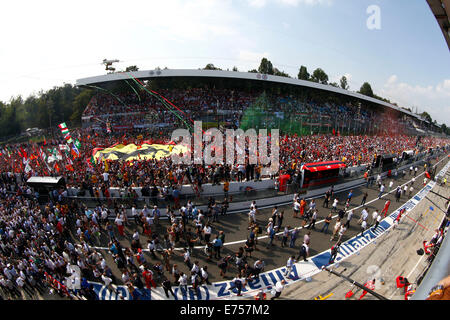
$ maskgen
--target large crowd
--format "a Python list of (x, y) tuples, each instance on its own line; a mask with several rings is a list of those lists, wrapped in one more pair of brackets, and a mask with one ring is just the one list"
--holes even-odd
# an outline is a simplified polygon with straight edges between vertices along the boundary
[[(383, 125), (383, 130), (400, 134), (407, 132), (412, 123), (401, 119), (391, 119), (377, 111), (365, 108), (355, 104), (337, 104), (332, 102), (320, 103), (286, 94), (270, 94), (257, 90), (251, 92), (222, 89), (193, 88), (184, 90), (178, 89), (160, 89), (154, 94), (147, 93), (139, 95), (133, 93), (121, 94), (98, 93), (91, 100), (83, 113), (86, 124), (104, 128), (107, 121), (114, 127), (138, 127), (149, 123), (170, 124), (175, 127), (184, 126), (183, 120), (175, 114), (180, 113), (183, 118), (190, 119), (217, 122), (224, 122), (233, 127), (238, 127), (246, 110), (257, 102), (263, 105), (266, 114), (272, 115), (276, 113), (285, 121), (311, 123), (320, 123), (324, 126), (337, 126), (342, 128), (367, 127), (371, 125)], [(267, 125), (280, 118), (272, 116), (267, 119)], [(163, 103), (164, 99), (171, 101), (171, 106)]]
[[(169, 227), (162, 231), (158, 221), (158, 207), (141, 209), (132, 208), (132, 220), (137, 225), (129, 248), (123, 248), (119, 240), (125, 236), (123, 228), (130, 225), (124, 207), (100, 205), (95, 208), (87, 208), (82, 203), (70, 200), (66, 191), (50, 193), (50, 201), (44, 207), (40, 206), (26, 182), (30, 176), (64, 176), (68, 187), (78, 187), (89, 192), (92, 197), (108, 196), (110, 187), (118, 187), (133, 193), (132, 187), (143, 187), (149, 196), (165, 195), (168, 186), (176, 188), (182, 184), (192, 184), (200, 191), (204, 183), (225, 184), (230, 182), (262, 178), (260, 165), (241, 164), (227, 165), (176, 165), (168, 158), (132, 162), (114, 161), (91, 161), (94, 148), (105, 148), (116, 144), (169, 143), (171, 128), (161, 126), (149, 128), (130, 128), (124, 131), (87, 128), (71, 129), (71, 136), (80, 141), (79, 156), (59, 148), (66, 143), (59, 130), (48, 132), (45, 141), (37, 143), (32, 142), (3, 146), (0, 151), (0, 283), (3, 292), (14, 298), (21, 298), (21, 288), (31, 297), (47, 290), (49, 277), (62, 284), (67, 274), (69, 265), (77, 265), (82, 272), (81, 295), (92, 300), (96, 296), (87, 280), (101, 282), (114, 291), (118, 282), (107, 262), (113, 260), (121, 273), (122, 281), (135, 295), (134, 288), (153, 288), (156, 281), (165, 287), (167, 297), (171, 285), (162, 275), (165, 271), (174, 276), (174, 281), (182, 286), (191, 284), (195, 287), (204, 282), (208, 283), (208, 270), (191, 260), (190, 251), (197, 241), (210, 247), (207, 251), (225, 265), (230, 257), (220, 257), (220, 247), (225, 241), (224, 234), (219, 232), (216, 239), (211, 239), (210, 222), (226, 210), (226, 205), (219, 205), (212, 201), (205, 212), (198, 211), (190, 202), (177, 205), (176, 212), (169, 210)], [(298, 171), (303, 163), (333, 160), (341, 160), (351, 167), (370, 163), (380, 154), (393, 154), (400, 157), (404, 150), (418, 150), (420, 145), (428, 147), (445, 146), (450, 141), (441, 138), (423, 137), (419, 143), (417, 137), (404, 135), (374, 136), (365, 135), (347, 136), (332, 133), (303, 136), (281, 134), (280, 139), (280, 170), (278, 174)], [(84, 116), (110, 115), (104, 119), (125, 125), (151, 121), (168, 123), (176, 121), (175, 116), (154, 99), (121, 94), (118, 98), (128, 105), (117, 104), (117, 98), (100, 94), (92, 99), (84, 112)], [(258, 96), (221, 90), (190, 89), (186, 90), (160, 90), (160, 93), (194, 118), (214, 106), (226, 110), (234, 110), (240, 115)], [(343, 120), (354, 115), (355, 109), (351, 106), (318, 105), (313, 103), (302, 103), (290, 97), (271, 97), (276, 103), (273, 111), (318, 113)], [(178, 272), (170, 262), (174, 247), (181, 242), (189, 249), (182, 253), (184, 262), (192, 271), (188, 274)], [(380, 124), (388, 126), (395, 122), (369, 111), (359, 110), (357, 115), (366, 121), (384, 120)], [(148, 249), (153, 256), (157, 252), (162, 256), (162, 263), (149, 264), (141, 249)], [(41, 154), (50, 154), (53, 149), (59, 155), (49, 164)], [(97, 251), (92, 247), (106, 242), (109, 249), (107, 253)], [(151, 118), (143, 118), (139, 113), (147, 111), (153, 109)], [(254, 271), (263, 265), (261, 261), (250, 270)], [(238, 252), (235, 259), (242, 258), (243, 252)], [(64, 290), (56, 288), (57, 292), (64, 295)], [(114, 224), (107, 219), (115, 216)], [(254, 246), (250, 240), (246, 247)], [(125, 118), (118, 113), (128, 113)], [(143, 244), (143, 235), (148, 241)]]
[[(200, 191), (202, 185), (208, 183), (222, 183), (226, 181), (240, 181), (246, 178), (261, 179), (261, 165), (240, 164), (230, 165), (223, 164), (209, 165), (174, 165), (169, 157), (158, 160), (150, 159), (127, 163), (123, 161), (91, 161), (93, 150), (97, 148), (106, 148), (118, 143), (140, 145), (144, 141), (154, 143), (169, 143), (171, 133), (166, 129), (158, 128), (152, 131), (146, 130), (107, 133), (86, 129), (74, 129), (71, 134), (81, 142), (80, 157), (60, 150), (59, 146), (64, 144), (64, 140), (56, 133), (54, 138), (41, 143), (26, 143), (4, 147), (0, 160), (0, 170), (15, 175), (18, 184), (24, 183), (30, 176), (65, 176), (68, 187), (89, 186), (90, 189), (102, 189), (112, 187), (128, 188), (132, 187), (163, 188), (169, 186), (178, 186), (182, 184), (198, 185)], [(404, 150), (418, 150), (417, 137), (405, 136), (347, 136), (327, 135), (297, 136), (281, 135), (280, 140), (280, 175), (288, 171), (294, 173), (300, 169), (302, 163), (337, 160), (345, 162), (348, 167), (372, 163), (376, 155), (393, 154), (400, 158)], [(449, 142), (445, 139), (429, 137), (422, 139), (420, 143), (428, 147), (444, 146)], [(50, 163), (45, 164), (40, 154), (44, 152), (49, 154), (49, 149), (57, 150), (60, 157)]]

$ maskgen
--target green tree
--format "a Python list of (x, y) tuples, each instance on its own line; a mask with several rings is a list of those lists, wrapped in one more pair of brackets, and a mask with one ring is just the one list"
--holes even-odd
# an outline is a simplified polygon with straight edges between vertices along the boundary
[(69, 119), (70, 119), (72, 125), (81, 125), (81, 117), (84, 110), (88, 104), (94, 94), (95, 93), (91, 90), (84, 90), (81, 92), (74, 98), (73, 103), (73, 112), (70, 117)]
[(250, 73), (258, 73), (258, 70), (254, 69), (247, 71)]
[(432, 119), (430, 115), (425, 111), (420, 114), (422, 118), (431, 123), (432, 123)]
[(349, 88), (348, 82), (346, 76), (342, 76), (340, 80), (340, 87), (345, 90), (348, 90)]
[(206, 65), (203, 69), (204, 70), (221, 70), (221, 69), (214, 66), (214, 64), (210, 63)]
[(279, 76), (285, 77), (289, 77), (290, 78), (289, 74), (288, 74), (283, 71), (281, 71), (276, 68), (274, 68), (274, 75)]
[(126, 67), (125, 72), (135, 72), (139, 70), (139, 68), (135, 65), (131, 66)]
[(274, 71), (272, 63), (266, 58), (262, 58), (260, 65), (258, 69), (259, 74), (260, 73), (272, 75), (274, 74)]
[(238, 72), (238, 68), (235, 66), (233, 66), (232, 71), (237, 72)]
[(323, 84), (327, 84), (328, 82), (328, 75), (320, 68), (316, 68), (318, 69), (315, 69), (311, 77), (311, 79), (314, 83), (315, 82)]
[(359, 91), (359, 93), (370, 97), (374, 97), (374, 94), (370, 84), (368, 82), (364, 82)]
[(306, 67), (302, 65), (299, 70), (298, 77), (298, 79), (305, 80), (310, 80), (310, 74), (308, 72)]

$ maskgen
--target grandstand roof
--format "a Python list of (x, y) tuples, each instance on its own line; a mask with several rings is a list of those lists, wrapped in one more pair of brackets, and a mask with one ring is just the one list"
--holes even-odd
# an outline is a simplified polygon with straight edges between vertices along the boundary
[(449, 18), (450, 8), (450, 0), (427, 0), (429, 6), (439, 25), (446, 41), (450, 50), (450, 22)]
[(94, 85), (128, 79), (132, 77), (143, 80), (165, 77), (188, 77), (231, 78), (274, 82), (313, 88), (341, 94), (353, 97), (380, 105), (393, 109), (418, 119), (423, 120), (420, 116), (392, 104), (355, 92), (332, 86), (309, 81), (285, 77), (256, 73), (216, 70), (178, 69), (165, 69), (163, 70), (149, 70), (130, 72), (119, 72), (79, 79), (75, 82), (77, 86)]

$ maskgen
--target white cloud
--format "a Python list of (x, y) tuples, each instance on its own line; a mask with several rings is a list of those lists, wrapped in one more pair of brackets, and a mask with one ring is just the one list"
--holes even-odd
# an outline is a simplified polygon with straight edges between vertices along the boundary
[(260, 8), (264, 7), (267, 3), (267, 0), (247, 0), (249, 6), (253, 7)]
[(346, 73), (342, 75), (330, 75), (329, 79), (329, 83), (335, 82), (336, 83), (340, 86), (340, 81), (342, 77), (343, 76), (345, 76), (347, 78), (347, 82), (350, 88), (350, 90), (355, 90), (356, 87), (355, 84), (352, 79), (352, 75), (348, 73)]
[(330, 5), (332, 4), (334, 0), (246, 0), (246, 1), (250, 7), (260, 8), (264, 7), (270, 3), (279, 4), (287, 6), (293, 6), (297, 7), (301, 4), (310, 5), (308, 6), (323, 5)]
[(387, 98), (393, 102), (396, 102), (399, 106), (414, 109), (418, 107), (420, 113), (424, 111), (428, 112), (434, 120), (436, 120), (439, 124), (444, 123), (450, 125), (450, 79), (446, 79), (435, 85), (429, 85), (425, 86), (417, 85), (413, 85), (399, 80), (397, 75), (391, 75), (380, 90), (378, 95)]
[(312, 6), (317, 5), (331, 5), (333, 2), (333, 0), (276, 0), (276, 2), (286, 5), (293, 6), (297, 6), (300, 4), (304, 4)]
[[(8, 101), (10, 97), (21, 94), (26, 96), (33, 92), (63, 84), (63, 82), (74, 83), (75, 79), (105, 73), (100, 63), (103, 58), (118, 59), (127, 66), (128, 61), (138, 61), (137, 65), (142, 69), (167, 66), (171, 68), (197, 68), (220, 56), (229, 57), (236, 53), (236, 48), (248, 49), (254, 44), (247, 32), (248, 19), (232, 5), (232, 0), (201, 0), (133, 1), (129, 6), (118, 0), (102, 1), (92, 1), (82, 0), (65, 4), (48, 0), (28, 2), (24, 11), (24, 4), (20, 1), (7, 2), (2, 6), (0, 29), (3, 30), (0, 45), (0, 61), (4, 62), (0, 76), (0, 101)], [(140, 64), (144, 60), (151, 62), (148, 66)], [(152, 61), (152, 57), (164, 57), (157, 59)], [(72, 68), (76, 65), (83, 67)], [(167, 61), (165, 57), (172, 59)]]
[(259, 52), (248, 50), (239, 50), (236, 58), (239, 62), (239, 63), (238, 67), (240, 71), (244, 71), (245, 72), (249, 70), (256, 69), (258, 69), (259, 66), (262, 58), (264, 57), (270, 60), (270, 53), (268, 52)]

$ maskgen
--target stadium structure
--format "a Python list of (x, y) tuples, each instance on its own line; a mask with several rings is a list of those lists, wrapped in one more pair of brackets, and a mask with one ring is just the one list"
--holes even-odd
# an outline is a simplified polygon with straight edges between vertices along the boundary
[[(176, 119), (164, 117), (170, 111), (162, 109), (154, 94), (159, 92), (190, 120), (202, 120), (205, 126), (224, 126), (278, 128), (285, 132), (300, 134), (339, 132), (343, 134), (381, 134), (391, 132), (413, 135), (428, 135), (434, 133), (436, 126), (410, 111), (393, 104), (355, 92), (325, 84), (279, 76), (258, 73), (215, 70), (160, 69), (130, 72), (118, 72), (76, 80), (76, 86), (97, 90), (97, 94), (93, 98), (83, 114), (82, 119), (83, 127), (104, 128), (110, 123), (113, 130), (137, 128), (162, 127), (179, 125), (185, 126)], [(105, 110), (99, 109), (99, 96), (109, 98), (109, 107)], [(125, 124), (123, 120), (129, 120), (134, 114), (136, 121)], [(201, 105), (193, 106), (193, 100), (201, 100)], [(158, 110), (164, 115), (158, 119)]]

